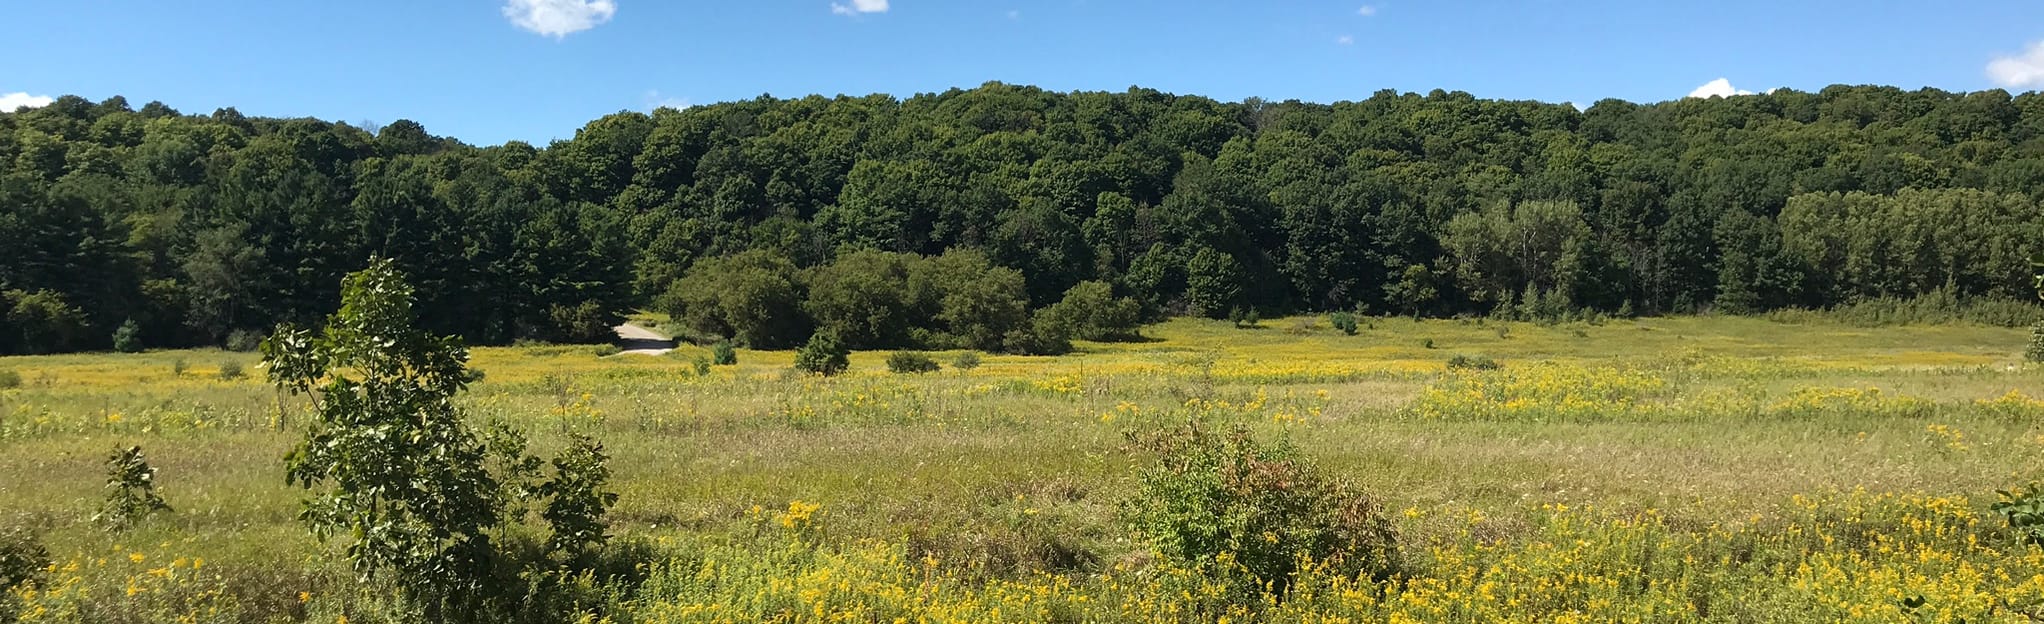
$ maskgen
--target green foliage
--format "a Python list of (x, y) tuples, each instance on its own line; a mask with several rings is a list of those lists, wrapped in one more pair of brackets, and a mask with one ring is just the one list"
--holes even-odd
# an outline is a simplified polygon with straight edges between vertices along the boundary
[(2023, 542), (2044, 545), (2044, 489), (2035, 484), (2024, 488), (1998, 491), (1999, 500), (1990, 506), (1990, 511), (2002, 517)]
[(692, 361), (693, 370), (698, 377), (708, 376), (711, 372), (713, 364), (712, 359), (707, 356), (698, 355)]
[(952, 362), (952, 367), (957, 370), (968, 371), (977, 368), (981, 363), (981, 358), (977, 352), (970, 351), (966, 351), (957, 355)]
[(728, 341), (718, 341), (712, 348), (713, 355), (714, 359), (713, 364), (720, 366), (729, 366), (738, 364), (736, 347)]
[(1340, 479), (1325, 474), (1284, 439), (1265, 447), (1245, 427), (1218, 434), (1193, 423), (1146, 437), (1130, 435), (1136, 446), (1156, 454), (1157, 462), (1142, 473), (1138, 491), (1121, 504), (1123, 520), (1163, 555), (1178, 564), (1235, 586), (1239, 601), (1255, 602), (1264, 590), (1283, 596), (1303, 556), (1341, 573), (1382, 581), (1400, 569), (1395, 534), (1376, 502)]
[(344, 281), (341, 310), (329, 319), (322, 334), (285, 327), (261, 346), (271, 382), (281, 389), (311, 398), (313, 415), (304, 437), (286, 458), (288, 482), (315, 491), (299, 517), (319, 536), (351, 535), (345, 554), (362, 577), (391, 574), (430, 618), (474, 607), (482, 600), (492, 550), (488, 529), (498, 524), (503, 505), (499, 481), (487, 471), (488, 448), (465, 424), (452, 399), (467, 387), (466, 350), (455, 339), (430, 336), (415, 328), (411, 287), (388, 260), (376, 260)]
[(848, 366), (849, 349), (833, 335), (825, 332), (814, 333), (798, 352), (794, 362), (795, 369), (807, 374), (833, 376), (844, 371)]
[(701, 260), (663, 298), (665, 310), (678, 322), (706, 334), (729, 337), (752, 348), (777, 348), (794, 344), (801, 339), (804, 322), (800, 315), (801, 294), (794, 264), (786, 257), (765, 250), (756, 250), (727, 257)]
[(124, 530), (157, 511), (168, 512), (173, 510), (154, 490), (155, 468), (149, 465), (139, 446), (113, 452), (106, 462), (106, 493), (100, 509), (93, 517), (94, 523), (110, 530)]
[(226, 350), (237, 352), (252, 352), (258, 350), (263, 339), (262, 333), (253, 330), (239, 329), (230, 333), (223, 344)]
[(1257, 310), (1252, 307), (1247, 308), (1239, 307), (1230, 311), (1228, 317), (1231, 323), (1239, 329), (1260, 327), (1260, 316)]
[(219, 380), (226, 381), (232, 381), (241, 379), (245, 377), (243, 366), (239, 360), (227, 359), (221, 361), (218, 367), (216, 375)]
[(889, 371), (896, 374), (918, 374), (934, 372), (939, 370), (939, 364), (926, 353), (910, 351), (898, 351), (891, 354), (887, 359), (886, 364)]
[(1108, 283), (1097, 281), (1083, 281), (1068, 290), (1060, 301), (1038, 311), (1039, 318), (1059, 328), (1053, 331), (1066, 334), (1073, 338), (1096, 341), (1112, 341), (1138, 338), (1141, 319), (1141, 306), (1132, 298), (1113, 296), (1113, 289)]
[[(2025, 360), (2032, 362), (2044, 362), (2044, 321), (2031, 327), (2030, 335), (2025, 352)], [(0, 387), (4, 387), (4, 382), (0, 382)]]
[(1355, 314), (1347, 312), (1337, 312), (1330, 315), (1329, 319), (1332, 326), (1341, 331), (1346, 335), (1353, 336), (1359, 334), (1359, 325), (1358, 320)]
[(918, 265), (911, 276), (911, 286), (921, 300), (936, 302), (935, 320), (938, 330), (930, 342), (940, 345), (991, 351), (1002, 350), (1011, 332), (1024, 329), (1030, 322), (1027, 291), (1022, 274), (1010, 268), (993, 266), (983, 253), (971, 250), (952, 250)]
[(0, 338), (15, 345), (19, 352), (34, 354), (63, 352), (86, 348), (86, 338), (90, 325), (84, 312), (66, 302), (58, 292), (44, 290), (24, 293), (19, 291), (0, 293), (0, 303), (9, 303), (5, 317), (10, 331), (13, 335)]
[(189, 368), (189, 362), (184, 358), (180, 357), (173, 360), (171, 366), (171, 372), (174, 377), (181, 377)]
[(46, 581), (52, 562), (50, 554), (36, 534), (25, 527), (11, 525), (0, 528), (0, 621), (13, 621), (19, 615), (15, 610), (18, 606), (13, 598), (15, 590), (41, 587)]
[(23, 383), (23, 379), (19, 372), (12, 369), (0, 369), (0, 390), (12, 389), (20, 387)]
[(1465, 370), (1488, 371), (1501, 369), (1502, 365), (1490, 357), (1484, 356), (1470, 356), (1458, 354), (1451, 357), (1447, 362), (1447, 368), (1451, 370)]
[(927, 325), (926, 302), (919, 301), (909, 285), (911, 272), (924, 260), (917, 255), (869, 250), (861, 250), (841, 255), (832, 263), (812, 270), (807, 276), (808, 296), (802, 308), (815, 320), (817, 330), (836, 333), (854, 348), (876, 348), (902, 345), (909, 341), (911, 328)]
[(112, 346), (117, 351), (125, 353), (138, 353), (144, 350), (144, 345), (141, 339), (141, 326), (132, 319), (129, 319), (116, 329), (112, 337)]
[(622, 353), (622, 347), (612, 344), (603, 344), (592, 347), (591, 351), (595, 356), (600, 358), (613, 356)]
[(548, 316), (551, 321), (551, 328), (547, 333), (548, 337), (561, 342), (582, 343), (598, 342), (617, 338), (613, 329), (625, 319), (620, 311), (596, 301), (585, 301), (572, 305), (549, 305)]
[(1186, 269), (1186, 298), (1190, 313), (1211, 318), (1219, 318), (1239, 310), (1245, 277), (1240, 262), (1233, 256), (1211, 248), (1201, 248), (1192, 255)]
[(578, 553), (591, 545), (601, 546), (607, 539), (607, 523), (604, 517), (619, 495), (605, 491), (610, 475), (602, 445), (593, 439), (581, 434), (573, 434), (567, 447), (552, 461), (554, 476), (538, 486), (537, 493), (549, 499), (541, 514), (551, 527), (550, 548), (561, 552)]

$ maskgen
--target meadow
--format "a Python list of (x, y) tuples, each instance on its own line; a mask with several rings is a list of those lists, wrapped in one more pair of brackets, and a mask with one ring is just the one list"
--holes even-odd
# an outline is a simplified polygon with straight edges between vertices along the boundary
[[(471, 364), (485, 375), (461, 400), (472, 419), (517, 425), (545, 452), (579, 431), (604, 441), (619, 501), (610, 514), (613, 541), (640, 549), (631, 586), (594, 588), (584, 620), (622, 622), (1492, 622), (2025, 622), (2044, 614), (2044, 549), (2024, 543), (1987, 509), (1997, 492), (2044, 476), (2044, 368), (2019, 363), (2025, 331), (1965, 324), (1888, 327), (1724, 317), (1673, 317), (1562, 324), (1375, 318), (1350, 337), (1319, 318), (1278, 318), (1244, 330), (1216, 321), (1176, 320), (1144, 329), (1145, 342), (1084, 344), (1067, 357), (984, 356), (980, 365), (921, 374), (889, 374), (883, 352), (854, 352), (849, 373), (828, 379), (789, 374), (792, 352), (739, 351), (737, 364), (697, 374), (698, 346), (661, 356), (597, 356), (590, 346), (476, 348)], [(206, 350), (0, 358), (20, 383), (0, 392), (0, 529), (38, 537), (52, 557), (39, 582), (10, 590), (21, 622), (394, 622), (389, 581), (357, 583), (334, 543), (315, 540), (296, 519), (304, 492), (286, 485), (281, 457), (297, 438), (303, 406), (264, 383), (254, 355)], [(1127, 434), (1188, 422), (1246, 426), (1267, 439), (1289, 438), (1305, 456), (1376, 497), (1397, 530), (1402, 571), (1384, 583), (1327, 572), (1307, 560), (1287, 594), (1246, 602), (1200, 573), (1158, 558), (1116, 518), (1149, 456), (1130, 447)], [(171, 510), (120, 532), (94, 527), (109, 452), (142, 446)], [(1495, 361), (1496, 369), (1448, 367), (1455, 355)]]

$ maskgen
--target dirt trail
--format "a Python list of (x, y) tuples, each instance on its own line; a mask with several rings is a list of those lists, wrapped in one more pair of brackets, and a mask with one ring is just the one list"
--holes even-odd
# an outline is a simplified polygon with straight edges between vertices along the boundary
[(676, 341), (647, 328), (627, 323), (613, 328), (619, 339), (619, 346), (623, 349), (619, 355), (633, 354), (638, 355), (661, 355), (673, 350), (678, 345)]

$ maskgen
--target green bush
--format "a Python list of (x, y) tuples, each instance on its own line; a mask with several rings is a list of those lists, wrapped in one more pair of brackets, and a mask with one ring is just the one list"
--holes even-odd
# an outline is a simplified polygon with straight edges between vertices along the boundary
[(1358, 334), (1359, 330), (1359, 324), (1356, 315), (1348, 312), (1337, 312), (1330, 315), (1330, 324), (1341, 331), (1346, 335), (1354, 336)]
[(228, 335), (223, 345), (226, 350), (238, 352), (251, 352), (256, 350), (260, 345), (264, 337), (260, 332), (246, 329), (240, 329), (232, 332)]
[(2030, 487), (1998, 491), (2000, 500), (1989, 507), (1992, 512), (2003, 517), (2011, 530), (2015, 532), (2021, 541), (2032, 544), (2044, 544), (2044, 492), (2034, 483)]
[(12, 594), (18, 588), (39, 586), (46, 580), (45, 576), (52, 563), (49, 553), (34, 533), (25, 527), (11, 526), (0, 529), (0, 622), (13, 622), (17, 616), (14, 610), (17, 606)]
[(110, 530), (122, 530), (158, 511), (169, 512), (172, 508), (154, 491), (154, 478), (157, 470), (147, 462), (139, 445), (112, 453), (106, 462), (107, 478), (105, 486), (107, 493), (100, 511), (93, 516), (94, 523)]
[(18, 388), (23, 384), (23, 380), (21, 376), (18, 372), (11, 369), (0, 369), (0, 390)]
[(978, 353), (973, 351), (967, 351), (959, 354), (953, 359), (952, 364), (953, 368), (963, 371), (971, 370), (978, 367), (981, 363), (981, 359)]
[(1447, 363), (1447, 367), (1452, 370), (1471, 370), (1488, 371), (1502, 368), (1501, 364), (1488, 356), (1470, 356), (1458, 354), (1450, 358)]
[(889, 371), (898, 374), (918, 374), (939, 371), (939, 364), (927, 354), (911, 351), (899, 351), (890, 355), (886, 362)]
[(245, 376), (243, 366), (238, 360), (223, 360), (219, 365), (217, 373), (217, 378), (224, 381), (229, 381), (241, 379)]
[(622, 348), (617, 345), (611, 344), (596, 345), (592, 350), (593, 354), (597, 357), (607, 357), (616, 355), (622, 352)]
[(2038, 323), (2032, 327), (2028, 344), (2025, 354), (2027, 360), (2033, 362), (2044, 362), (2044, 323)]
[(178, 358), (172, 361), (171, 368), (174, 377), (181, 377), (188, 369), (189, 365), (187, 360), (183, 358)]
[(1230, 585), (1233, 603), (1260, 603), (1264, 590), (1283, 596), (1303, 555), (1342, 574), (1378, 580), (1388, 578), (1400, 569), (1395, 534), (1376, 501), (1341, 480), (1323, 473), (1284, 439), (1271, 446), (1260, 445), (1246, 428), (1239, 427), (1227, 433), (1213, 433), (1193, 423), (1146, 438), (1134, 436), (1137, 447), (1157, 454), (1158, 462), (1142, 473), (1138, 491), (1121, 504), (1122, 520), (1174, 564), (1197, 570)]
[(730, 341), (726, 340), (717, 342), (713, 347), (714, 364), (720, 366), (728, 366), (737, 364), (737, 356), (735, 347)]
[(697, 376), (709, 376), (713, 364), (712, 359), (706, 356), (698, 355), (692, 361), (694, 370)]
[(795, 368), (805, 373), (826, 376), (831, 376), (842, 372), (848, 368), (849, 351), (834, 334), (827, 332), (814, 333), (798, 352), (795, 361)]
[(137, 322), (131, 319), (119, 326), (112, 336), (112, 346), (117, 351), (125, 353), (137, 353), (143, 351), (144, 347), (141, 338), (141, 328)]

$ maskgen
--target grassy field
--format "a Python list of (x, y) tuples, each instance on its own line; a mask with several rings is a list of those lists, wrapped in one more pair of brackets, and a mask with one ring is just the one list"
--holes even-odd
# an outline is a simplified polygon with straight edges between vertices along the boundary
[[(1378, 622), (1493, 621), (2025, 621), (2044, 604), (2044, 550), (2018, 543), (1986, 509), (1996, 491), (2044, 475), (2044, 369), (2017, 363), (2024, 331), (1980, 326), (1873, 328), (1732, 318), (1660, 318), (1565, 325), (1373, 319), (1357, 337), (1330, 330), (1324, 319), (1279, 319), (1251, 329), (1184, 319), (1146, 329), (1147, 343), (1082, 344), (1080, 354), (1048, 358), (987, 356), (979, 368), (918, 375), (887, 374), (882, 353), (854, 353), (850, 373), (830, 380), (789, 375), (792, 353), (740, 351), (738, 364), (695, 375), (695, 346), (664, 356), (596, 357), (589, 346), (478, 348), (471, 363), (487, 375), (463, 400), (473, 416), (522, 426), (544, 455), (577, 431), (605, 441), (619, 494), (612, 533), (654, 551), (644, 584), (606, 596), (602, 616), (617, 622), (756, 621), (1255, 621)], [(252, 354), (190, 351), (0, 358), (22, 383), (0, 392), (0, 525), (37, 531), (56, 560), (40, 590), (16, 589), (23, 621), (384, 621), (389, 587), (355, 584), (334, 544), (315, 541), (295, 519), (304, 492), (285, 486), (280, 458), (296, 438), (300, 406), (265, 385)], [(1212, 584), (1154, 558), (1115, 518), (1148, 457), (1127, 448), (1124, 434), (1190, 421), (1247, 424), (1267, 437), (1288, 436), (1311, 458), (1377, 496), (1397, 526), (1408, 572), (1384, 585), (1306, 571), (1283, 603), (1224, 605)], [(92, 527), (109, 452), (141, 445), (174, 512), (118, 534)], [(1452, 355), (1495, 358), (1498, 371), (1446, 370)], [(233, 364), (247, 377), (219, 378)]]

